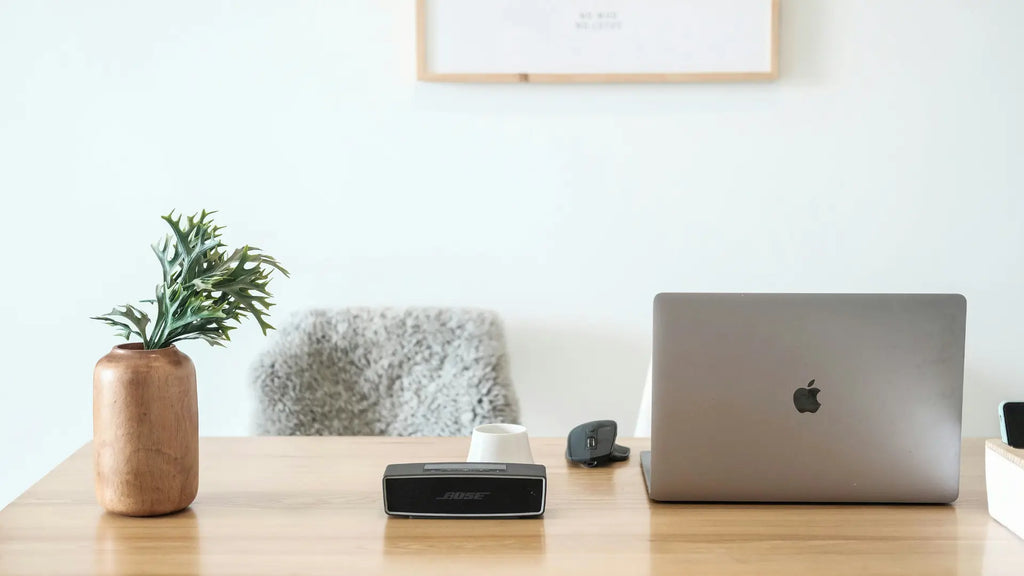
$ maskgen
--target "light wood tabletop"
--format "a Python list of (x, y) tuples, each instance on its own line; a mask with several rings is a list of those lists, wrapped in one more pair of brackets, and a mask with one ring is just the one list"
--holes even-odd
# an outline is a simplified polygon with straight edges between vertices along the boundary
[(84, 446), (0, 513), (0, 574), (529, 574), (960, 574), (1024, 574), (1024, 542), (988, 516), (985, 502), (982, 440), (965, 440), (961, 497), (954, 506), (657, 504), (647, 500), (637, 455), (648, 441), (619, 439), (634, 450), (629, 461), (591, 470), (565, 463), (563, 439), (533, 439), (532, 446), (536, 461), (547, 466), (550, 486), (544, 519), (488, 520), (389, 519), (382, 510), (381, 477), (387, 463), (464, 460), (468, 447), (467, 438), (318, 438), (206, 438), (201, 441), (200, 496), (186, 512), (158, 518), (127, 518), (103, 513), (93, 495), (91, 445)]

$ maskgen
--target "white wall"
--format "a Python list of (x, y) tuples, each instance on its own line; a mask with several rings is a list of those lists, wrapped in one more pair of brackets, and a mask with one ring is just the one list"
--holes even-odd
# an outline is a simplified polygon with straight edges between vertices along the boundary
[[(86, 317), (151, 294), (160, 270), (147, 245), (165, 233), (158, 215), (172, 209), (219, 208), (228, 243), (252, 242), (278, 257), (295, 273), (291, 280), (276, 281), (277, 319), (306, 306), (370, 304), (476, 305), (496, 308), (505, 317), (525, 422), (535, 435), (561, 435), (579, 421), (609, 416), (631, 431), (649, 353), (650, 298), (656, 291), (960, 291), (970, 300), (964, 434), (994, 435), (996, 401), (1023, 397), (1024, 179), (1024, 61), (1024, 2), (951, 0), (783, 0), (782, 79), (775, 84), (570, 86), (421, 84), (414, 81), (413, 2), (177, 1), (0, 1), (0, 187), (5, 212), (0, 229), (0, 351), (0, 506), (13, 498), (91, 436), (91, 367), (116, 342), (107, 328)], [(252, 406), (243, 371), (265, 341), (250, 325), (227, 351), (186, 343), (199, 371), (202, 434), (246, 435)]]

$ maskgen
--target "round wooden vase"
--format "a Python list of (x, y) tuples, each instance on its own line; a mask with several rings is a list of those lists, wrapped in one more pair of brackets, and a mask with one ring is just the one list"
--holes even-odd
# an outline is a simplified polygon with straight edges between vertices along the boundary
[(107, 511), (130, 516), (151, 516), (172, 513), (188, 507), (195, 499), (198, 489), (198, 413), (195, 368), (190, 358), (173, 346), (156, 350), (143, 350), (141, 342), (116, 346), (97, 363), (94, 372), (93, 404), (95, 490), (98, 501)]

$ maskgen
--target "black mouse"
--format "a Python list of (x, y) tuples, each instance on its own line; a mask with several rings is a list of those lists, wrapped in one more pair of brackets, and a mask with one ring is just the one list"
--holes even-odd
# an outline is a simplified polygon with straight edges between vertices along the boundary
[(628, 459), (630, 452), (630, 448), (615, 444), (617, 433), (617, 423), (612, 420), (599, 420), (581, 424), (570, 431), (567, 442), (566, 458), (571, 461), (589, 467), (594, 467), (602, 463), (623, 461)]

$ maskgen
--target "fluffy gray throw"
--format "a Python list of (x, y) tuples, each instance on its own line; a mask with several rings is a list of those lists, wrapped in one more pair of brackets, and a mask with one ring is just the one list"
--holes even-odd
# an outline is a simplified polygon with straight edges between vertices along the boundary
[(455, 436), (469, 435), (475, 425), (494, 422), (519, 423), (519, 407), (511, 380), (502, 326), (496, 313), (480, 310), (433, 308), (390, 309), (352, 308), (333, 310), (312, 310), (296, 315), (273, 336), (270, 348), (255, 361), (250, 374), (258, 397), (257, 433), (273, 435), (344, 435)]

